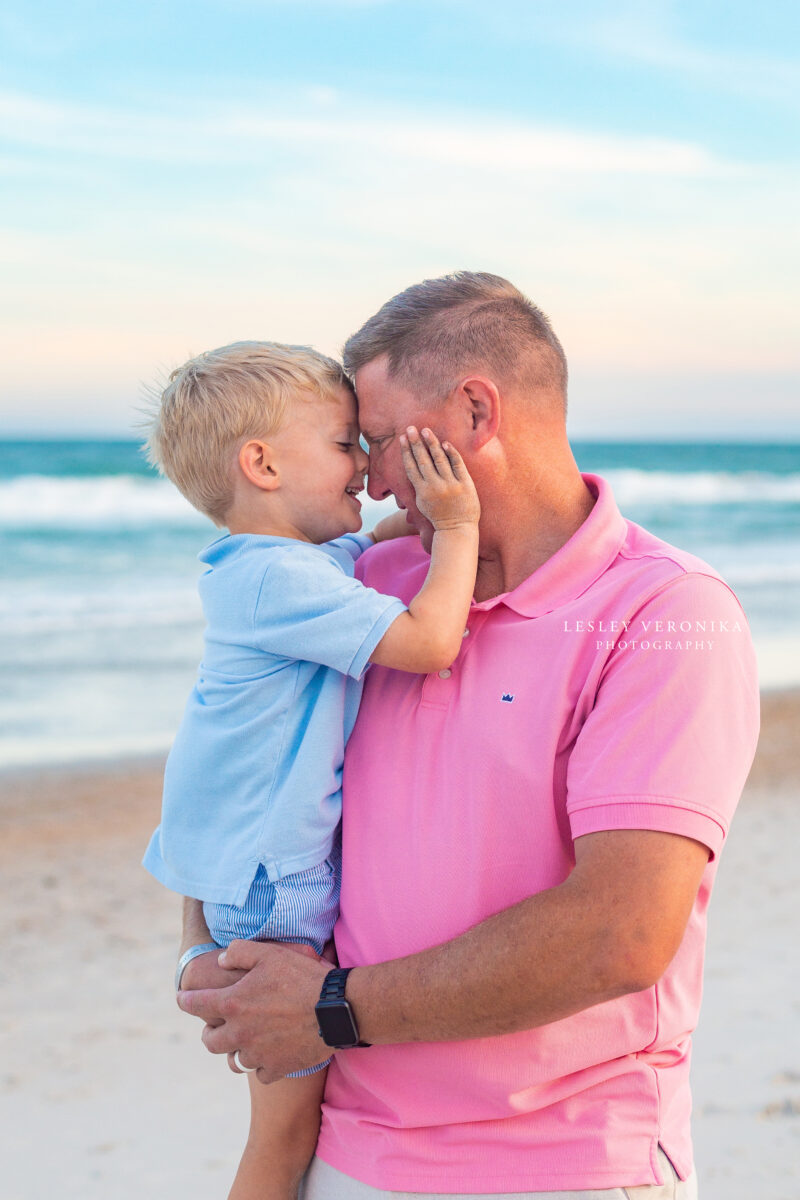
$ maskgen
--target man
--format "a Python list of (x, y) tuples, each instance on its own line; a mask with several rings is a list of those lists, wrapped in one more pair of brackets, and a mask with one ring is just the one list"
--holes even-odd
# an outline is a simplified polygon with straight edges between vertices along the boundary
[[(688, 1085), (690, 1037), (699, 1009), (706, 910), (719, 852), (754, 753), (759, 719), (754, 659), (744, 616), (733, 594), (711, 568), (621, 518), (605, 481), (578, 473), (565, 427), (567, 371), (563, 351), (545, 316), (507, 281), (493, 275), (464, 272), (414, 286), (387, 303), (345, 346), (345, 365), (356, 381), (361, 425), (370, 448), (369, 493), (376, 499), (393, 493), (422, 537), (380, 546), (364, 555), (363, 579), (383, 592), (412, 595), (424, 570), (433, 531), (416, 509), (401, 461), (399, 435), (410, 425), (428, 426), (459, 449), (481, 497), (480, 554), (475, 596), (459, 657), (450, 668), (425, 678), (372, 668), (344, 766), (344, 883), (336, 941), (340, 965), (353, 971), (327, 979), (338, 1033), (325, 1006), (313, 1012), (330, 967), (279, 946), (237, 942), (226, 954), (226, 964), (249, 972), (230, 989), (181, 992), (180, 1006), (208, 1021), (203, 1041), (215, 1054), (236, 1051), (263, 1083), (323, 1058), (318, 1029), (346, 1046), (330, 1067), (318, 1152), (305, 1187), (308, 1200), (382, 1196), (394, 1193), (514, 1196), (694, 1196)], [(208, 989), (219, 978), (203, 956), (184, 983)], [(186, 943), (204, 940), (190, 907)]]

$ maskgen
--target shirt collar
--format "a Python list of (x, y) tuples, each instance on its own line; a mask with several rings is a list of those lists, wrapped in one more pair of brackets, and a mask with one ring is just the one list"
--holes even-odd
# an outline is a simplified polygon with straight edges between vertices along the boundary
[(597, 497), (594, 507), (586, 519), (568, 541), (550, 558), (513, 590), (477, 604), (473, 603), (471, 611), (484, 611), (502, 603), (523, 617), (537, 617), (553, 611), (582, 594), (600, 577), (616, 557), (627, 536), (627, 525), (617, 507), (609, 484), (599, 476), (584, 473), (582, 477), (590, 492)]

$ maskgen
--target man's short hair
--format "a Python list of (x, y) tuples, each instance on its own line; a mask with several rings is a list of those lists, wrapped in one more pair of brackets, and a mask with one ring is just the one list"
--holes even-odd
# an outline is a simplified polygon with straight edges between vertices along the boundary
[(444, 399), (467, 371), (482, 370), (503, 382), (512, 383), (529, 392), (546, 390), (560, 394), (566, 407), (567, 365), (565, 354), (547, 316), (505, 278), (484, 272), (461, 271), (415, 284), (386, 302), (345, 344), (343, 354), (345, 369), (352, 380), (359, 369), (380, 356), (387, 355), (389, 375), (430, 399)]
[(242, 444), (250, 438), (268, 438), (282, 426), (292, 401), (335, 397), (341, 387), (351, 388), (341, 364), (309, 347), (246, 340), (200, 354), (172, 372), (164, 390), (152, 389), (152, 405), (143, 422), (148, 433), (145, 449), (148, 460), (170, 479), (195, 507), (219, 525), (223, 525), (232, 500), (235, 459)]

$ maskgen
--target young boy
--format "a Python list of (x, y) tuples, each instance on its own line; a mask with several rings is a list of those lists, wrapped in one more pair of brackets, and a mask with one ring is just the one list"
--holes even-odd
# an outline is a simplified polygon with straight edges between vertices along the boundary
[[(447, 668), (458, 654), (476, 576), (479, 506), (474, 486), (455, 448), (411, 427), (401, 439), (403, 459), (420, 510), (435, 527), (430, 566), (424, 585), (408, 606), (356, 581), (352, 563), (374, 541), (412, 532), (401, 513), (380, 522), (373, 535), (362, 535), (359, 500), (369, 459), (360, 446), (355, 396), (339, 364), (307, 348), (242, 342), (198, 356), (173, 373), (152, 423), (148, 447), (151, 459), (195, 506), (230, 531), (200, 553), (208, 568), (199, 585), (207, 623), (204, 657), (165, 771), (162, 820), (145, 854), (144, 865), (166, 886), (201, 901), (213, 943), (225, 947), (235, 938), (288, 941), (322, 954), (337, 915), (340, 875), (339, 831), (343, 752), (357, 713), (363, 674), (370, 662), (420, 674)], [(266, 1087), (251, 1077), (252, 1129), (229, 1200), (292, 1200), (315, 1147), (327, 1061)]]

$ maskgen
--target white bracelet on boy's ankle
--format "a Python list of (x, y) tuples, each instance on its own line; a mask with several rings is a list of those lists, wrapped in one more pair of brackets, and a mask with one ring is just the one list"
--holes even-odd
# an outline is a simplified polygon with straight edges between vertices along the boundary
[(176, 968), (175, 975), (175, 988), (176, 992), (180, 990), (183, 972), (190, 961), (203, 954), (222, 949), (219, 945), (214, 942), (207, 942), (209, 943), (198, 944), (191, 947), (179, 958)]

